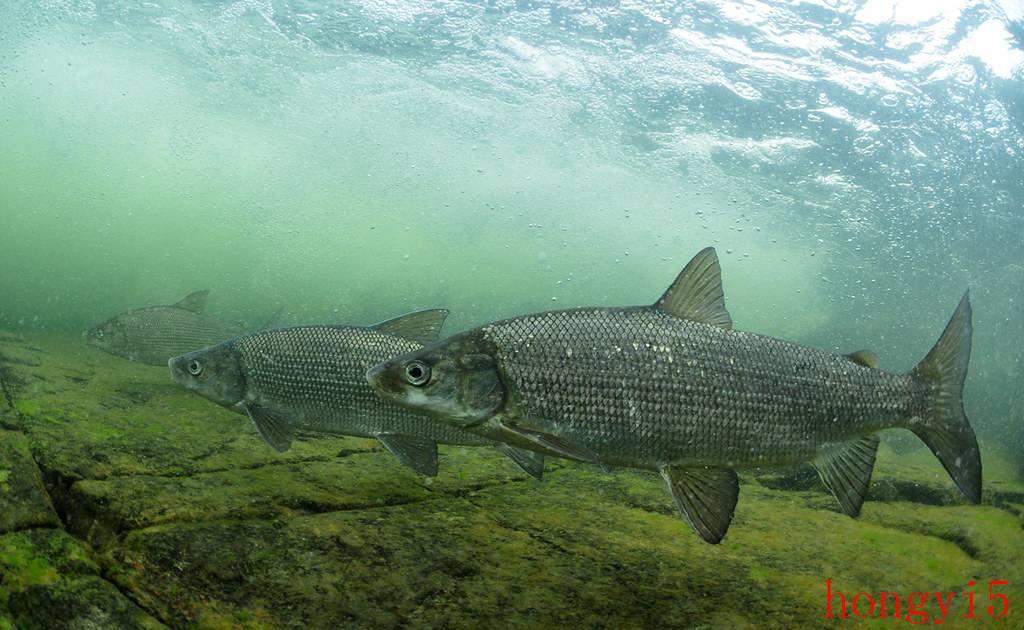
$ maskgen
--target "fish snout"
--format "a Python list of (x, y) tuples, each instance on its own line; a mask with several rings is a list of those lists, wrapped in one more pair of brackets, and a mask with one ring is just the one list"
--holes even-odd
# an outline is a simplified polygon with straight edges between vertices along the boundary
[(168, 360), (168, 366), (172, 380), (181, 385), (187, 385), (183, 366), (185, 359), (185, 355), (181, 356), (173, 357)]

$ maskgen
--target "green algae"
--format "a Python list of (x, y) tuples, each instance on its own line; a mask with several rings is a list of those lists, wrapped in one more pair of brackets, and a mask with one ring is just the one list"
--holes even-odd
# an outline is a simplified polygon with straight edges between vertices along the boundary
[(0, 471), (0, 533), (33, 527), (59, 525), (59, 521), (44, 486), (40, 472), (32, 457), (28, 441), (22, 434), (15, 431), (0, 430), (0, 460), (4, 466)]
[[(169, 615), (194, 623), (208, 615), (236, 620), (255, 606), (264, 612), (290, 606), (302, 624), (392, 625), (401, 623), (449, 626), (497, 623), (505, 627), (528, 627), (541, 618), (549, 623), (633, 627), (688, 625), (695, 619), (719, 619), (754, 628), (769, 618), (780, 625), (798, 626), (823, 613), (825, 579), (850, 593), (895, 588), (903, 591), (959, 589), (969, 576), (985, 572), (986, 560), (970, 557), (958, 544), (934, 535), (922, 535), (808, 506), (781, 493), (745, 484), (735, 527), (722, 547), (708, 546), (696, 539), (671, 509), (644, 510), (609, 501), (604, 491), (637, 493), (644, 484), (660, 494), (660, 481), (653, 476), (628, 473), (605, 475), (585, 467), (569, 467), (552, 475), (551, 483), (511, 482), (474, 490), (461, 497), (388, 507), (301, 516), (270, 521), (169, 524), (131, 532), (116, 552), (134, 568), (126, 577), (127, 586), (178, 604)], [(334, 607), (325, 611), (312, 606), (317, 597), (326, 598)], [(213, 603), (194, 594), (216, 592)], [(272, 626), (296, 621), (272, 618)]]
[(15, 408), (19, 414), (27, 416), (34, 416), (39, 415), (41, 408), (40, 404), (36, 401), (24, 399), (18, 399), (15, 403)]
[(77, 541), (59, 529), (33, 529), (0, 535), (0, 620), (7, 619), (10, 626), (24, 629), (61, 627), (130, 628), (157, 628), (162, 626), (127, 599), (110, 583), (101, 578), (99, 565), (93, 560), (91, 552)]

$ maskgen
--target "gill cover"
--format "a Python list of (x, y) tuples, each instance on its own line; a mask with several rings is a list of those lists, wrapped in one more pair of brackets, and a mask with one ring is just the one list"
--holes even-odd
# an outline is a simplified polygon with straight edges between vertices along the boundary
[[(434, 416), (450, 424), (465, 427), (482, 423), (494, 415), (505, 404), (506, 392), (492, 345), (483, 340), (479, 331), (471, 331), (440, 343), (396, 358), (370, 369), (367, 373), (368, 382), (383, 396), (405, 407)], [(425, 372), (429, 378), (422, 378)]]

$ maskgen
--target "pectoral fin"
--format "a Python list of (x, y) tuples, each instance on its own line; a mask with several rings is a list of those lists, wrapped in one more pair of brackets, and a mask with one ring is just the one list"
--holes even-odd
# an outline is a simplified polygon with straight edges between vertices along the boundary
[(502, 427), (518, 436), (527, 440), (547, 450), (564, 457), (590, 463), (600, 463), (597, 454), (582, 445), (575, 444), (555, 435), (523, 427), (513, 422), (502, 422)]
[(878, 436), (870, 435), (854, 441), (835, 445), (821, 451), (812, 463), (817, 470), (822, 480), (838, 501), (843, 512), (853, 518), (859, 514), (869, 487), (879, 441)]
[(290, 447), (293, 437), (292, 429), (287, 419), (257, 405), (244, 405), (245, 409), (257, 430), (266, 443), (279, 452), (287, 451)]
[(408, 435), (392, 434), (378, 434), (374, 436), (383, 444), (386, 449), (398, 458), (401, 463), (424, 475), (432, 477), (437, 475), (438, 467), (437, 444), (431, 439)]
[(502, 453), (511, 459), (524, 471), (538, 480), (542, 479), (544, 468), (544, 455), (539, 453), (520, 448), (513, 447), (505, 444), (498, 444), (496, 448)]
[(678, 507), (689, 525), (708, 543), (717, 544), (722, 540), (730, 524), (738, 497), (738, 478), (735, 471), (726, 468), (704, 467), (664, 466), (660, 470), (662, 476), (666, 481)]

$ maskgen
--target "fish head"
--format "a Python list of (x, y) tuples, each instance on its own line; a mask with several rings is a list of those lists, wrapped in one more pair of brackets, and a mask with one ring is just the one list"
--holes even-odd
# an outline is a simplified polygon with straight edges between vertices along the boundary
[(367, 380), (380, 396), (412, 410), (432, 416), (443, 422), (460, 427), (469, 427), (481, 424), (498, 413), (505, 403), (506, 391), (494, 349), (476, 332), (473, 331), (395, 358), (370, 368), (366, 374)]
[(232, 340), (169, 359), (168, 364), (172, 379), (180, 385), (220, 405), (231, 408), (245, 401), (247, 392), (247, 384), (243, 370), (241, 357)]
[(123, 323), (117, 316), (95, 326), (88, 331), (85, 336), (88, 344), (111, 354), (122, 355), (127, 352), (128, 342), (128, 337), (126, 329)]

